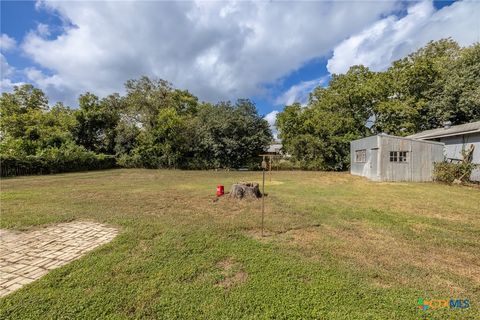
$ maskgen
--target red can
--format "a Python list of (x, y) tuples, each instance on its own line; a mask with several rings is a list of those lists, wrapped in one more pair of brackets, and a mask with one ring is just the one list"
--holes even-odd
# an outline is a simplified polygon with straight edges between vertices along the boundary
[(222, 185), (218, 185), (217, 188), (216, 194), (218, 198), (219, 197), (223, 195), (224, 195), (224, 186)]

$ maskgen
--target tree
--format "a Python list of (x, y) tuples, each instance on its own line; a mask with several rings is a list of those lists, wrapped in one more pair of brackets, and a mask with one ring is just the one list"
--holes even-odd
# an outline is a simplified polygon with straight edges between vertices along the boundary
[(348, 114), (342, 114), (331, 109), (329, 104), (322, 104), (326, 101), (313, 99), (307, 107), (303, 108), (297, 104), (285, 107), (286, 113), (280, 113), (277, 117), (277, 125), (279, 129), (285, 151), (291, 155), (294, 161), (297, 161), (301, 167), (306, 169), (337, 170), (343, 170), (347, 168), (349, 163), (349, 142), (361, 135), (356, 129), (356, 122), (354, 118)]
[(362, 66), (353, 66), (345, 75), (333, 75), (328, 88), (317, 87), (311, 94), (307, 106), (302, 107), (298, 104), (287, 106), (284, 111), (277, 116), (277, 123), (285, 151), (292, 155), (294, 161), (298, 162), (301, 167), (308, 169), (337, 170), (343, 170), (347, 168), (349, 163), (349, 141), (355, 138), (371, 134), (371, 130), (367, 125), (368, 121), (374, 116), (375, 107), (384, 92), (375, 84), (375, 73)]
[(480, 120), (480, 44), (478, 43), (466, 48), (462, 49), (458, 55), (455, 55), (455, 60), (446, 64), (445, 70), (446, 76), (442, 84), (442, 90), (432, 98), (430, 104), (432, 111), (438, 119), (438, 122), (450, 121), (454, 124), (460, 124)]
[(236, 168), (249, 165), (259, 161), (257, 157), (268, 145), (272, 138), (268, 123), (263, 118), (259, 116), (255, 106), (250, 100), (244, 99), (240, 99), (233, 105), (229, 102), (221, 102), (216, 105), (206, 104), (199, 106), (198, 114), (195, 120), (195, 139), (193, 145), (194, 152), (193, 158), (194, 164), (201, 167), (214, 168)]
[(142, 127), (149, 129), (155, 127), (158, 114), (161, 109), (173, 106), (174, 102), (173, 89), (170, 83), (161, 79), (151, 79), (145, 76), (144, 76), (139, 79), (128, 80), (125, 84), (126, 93), (125, 101), (127, 108), (128, 115), (132, 117), (134, 121), (138, 123)]
[(164, 108), (158, 113), (156, 122), (158, 125), (150, 130), (146, 130), (140, 133), (137, 147), (132, 152), (133, 157), (141, 161), (136, 165), (152, 168), (176, 168), (180, 166), (185, 153), (188, 149), (187, 144), (189, 138), (186, 134), (187, 128), (184, 118), (179, 115), (175, 109), (171, 108)]
[(120, 114), (122, 103), (118, 94), (111, 95), (101, 100), (95, 95), (87, 92), (79, 97), (79, 108), (75, 113), (77, 124), (73, 130), (75, 139), (78, 144), (84, 147), (88, 150), (100, 153), (114, 154), (115, 150), (115, 130), (120, 120)]
[[(5, 137), (9, 136), (13, 138), (19, 138), (24, 137), (27, 130), (32, 131), (43, 111), (48, 110), (48, 101), (44, 93), (39, 89), (35, 88), (29, 84), (25, 84), (20, 86), (15, 86), (12, 93), (3, 92), (0, 101), (0, 116), (1, 136)], [(35, 134), (32, 132), (32, 138), (35, 138)]]
[[(389, 79), (391, 93), (388, 97), (388, 101), (393, 101), (392, 106), (395, 108), (402, 105), (409, 117), (404, 119), (406, 125), (403, 129), (404, 134), (410, 134), (420, 131), (440, 127), (450, 111), (437, 109), (432, 104), (436, 97), (442, 94), (445, 84), (450, 75), (448, 70), (450, 65), (454, 64), (461, 50), (457, 43), (450, 39), (445, 39), (434, 42), (432, 41), (422, 48), (404, 58), (394, 62), (391, 67), (385, 73)], [(382, 109), (388, 112), (387, 108)]]
[(24, 84), (19, 86), (15, 86), (12, 93), (3, 92), (1, 99), (2, 115), (11, 115), (17, 113), (24, 113), (30, 110), (48, 110), (48, 100), (46, 96), (43, 91), (37, 88), (30, 84)]
[(115, 129), (115, 145), (114, 150), (116, 155), (119, 156), (126, 155), (130, 154), (133, 149), (137, 146), (138, 137), (140, 133), (140, 129), (135, 124), (129, 123), (124, 120), (120, 120), (120, 121)]
[(46, 112), (42, 112), (42, 118), (38, 125), (38, 131), (41, 138), (38, 148), (43, 149), (50, 147), (59, 147), (64, 144), (73, 142), (72, 131), (76, 124), (76, 120), (74, 116), (74, 112), (71, 108), (65, 107), (62, 103), (58, 103)]
[(439, 127), (448, 120), (455, 124), (466, 123), (480, 119), (480, 45), (476, 44), (466, 48), (460, 48), (451, 38), (429, 43), (407, 57), (394, 62), (390, 68), (383, 72), (373, 72), (362, 66), (352, 66), (346, 74), (332, 76), (329, 86), (315, 88), (310, 95), (309, 103), (304, 107), (297, 104), (285, 107), (284, 111), (277, 116), (277, 123), (285, 150), (292, 155), (293, 161), (297, 161), (305, 168), (317, 168), (335, 170), (342, 170), (348, 167), (349, 155), (348, 141), (382, 132), (397, 135), (408, 135), (420, 131)]
[(268, 124), (258, 113), (254, 104), (247, 99), (239, 100), (234, 104), (226, 101), (215, 105), (199, 102), (197, 97), (187, 91), (174, 88), (167, 81), (143, 77), (137, 80), (129, 80), (126, 84), (126, 95), (112, 94), (102, 99), (91, 93), (87, 92), (79, 96), (79, 108), (74, 110), (57, 103), (54, 107), (49, 108), (44, 92), (29, 85), (15, 88), (14, 92), (2, 94), (0, 107), (2, 130), (0, 149), (1, 155), (13, 156), (22, 159), (28, 156), (37, 156), (47, 161), (53, 167), (60, 162), (68, 164), (69, 169), (76, 156), (82, 164), (96, 158), (109, 160), (103, 153), (114, 154), (120, 165), (153, 168), (235, 168), (258, 163), (258, 154), (262, 152), (271, 140), (271, 134)]
[(2, 130), (1, 135), (1, 153), (5, 155), (18, 156), (36, 155), (44, 149), (54, 147), (58, 147), (73, 140), (70, 131), (75, 123), (72, 111), (59, 103), (50, 109), (48, 107), (48, 101), (45, 95), (41, 90), (29, 85), (23, 85), (19, 87), (15, 87), (13, 93), (3, 93), (0, 99), (0, 107), (1, 117), (0, 121)]

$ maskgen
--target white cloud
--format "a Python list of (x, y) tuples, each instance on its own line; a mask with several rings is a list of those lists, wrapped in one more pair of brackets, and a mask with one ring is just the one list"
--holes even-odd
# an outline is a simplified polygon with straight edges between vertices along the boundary
[(5, 78), (0, 80), (0, 92), (9, 92), (13, 91), (14, 86), (19, 86), (25, 83), (23, 82), (13, 82), (9, 79)]
[(366, 27), (397, 8), (397, 4), (392, 2), (365, 3), (361, 2), (167, 2), (156, 1), (130, 2), (44, 1), (36, 7), (55, 11), (65, 23), (65, 32), (53, 39), (44, 38), (49, 29), (42, 25), (25, 38), (21, 48), (40, 66), (51, 71), (52, 76), (30, 74), (31, 79), (38, 79), (38, 83), (43, 85), (52, 100), (59, 99), (73, 103), (79, 93), (87, 90), (103, 95), (116, 91), (121, 91), (125, 80), (145, 75), (163, 78), (172, 82), (178, 87), (188, 89), (202, 99), (213, 101), (263, 94), (263, 85), (280, 79), (313, 58), (327, 55), (336, 44), (358, 30)]
[(391, 15), (373, 24), (359, 33), (352, 36), (335, 47), (333, 56), (328, 62), (327, 67), (330, 73), (345, 73), (351, 65), (362, 64), (369, 67), (373, 70), (379, 71), (388, 68), (392, 61), (399, 59), (423, 46), (432, 40), (451, 37), (463, 46), (472, 44), (480, 39), (480, 2), (472, 1), (456, 2), (439, 10), (435, 9), (431, 1), (424, 1), (410, 6), (406, 16), (401, 18)]
[(47, 24), (39, 23), (38, 22), (36, 31), (38, 35), (42, 37), (46, 37), (50, 35), (51, 34), (50, 29), (50, 28)]
[(278, 110), (275, 110), (267, 114), (264, 118), (268, 122), (270, 126), (275, 126), (276, 118), (276, 117), (279, 112)]
[(12, 66), (9, 65), (4, 55), (2, 54), (0, 54), (0, 67), (2, 78), (6, 78), (10, 77), (14, 74), (15, 70)]
[(23, 83), (19, 83), (11, 80), (15, 75), (17, 71), (14, 67), (9, 64), (6, 58), (3, 54), (4, 53), (0, 53), (0, 76), (1, 74), (0, 83), (0, 93), (12, 91), (14, 86), (16, 85), (20, 85)]
[(0, 39), (0, 48), (1, 52), (6, 52), (11, 50), (15, 48), (16, 46), (16, 41), (15, 39), (10, 37), (6, 34), (1, 34)]
[(277, 140), (278, 132), (276, 125), (276, 119), (277, 115), (279, 112), (278, 110), (274, 110), (266, 115), (264, 118), (269, 124), (271, 130), (275, 140), (276, 138)]
[(309, 95), (312, 90), (316, 87), (326, 84), (328, 77), (324, 77), (308, 81), (304, 81), (292, 86), (276, 99), (275, 104), (278, 105), (290, 105), (296, 102), (301, 103), (299, 104), (305, 105), (308, 101)]
[(0, 93), (13, 91), (14, 86), (19, 86), (23, 84), (25, 83), (23, 82), (12, 81), (10, 77), (12, 77), (17, 71), (16, 69), (9, 65), (4, 56), (0, 54), (0, 60), (1, 74), (2, 76), (0, 80)]

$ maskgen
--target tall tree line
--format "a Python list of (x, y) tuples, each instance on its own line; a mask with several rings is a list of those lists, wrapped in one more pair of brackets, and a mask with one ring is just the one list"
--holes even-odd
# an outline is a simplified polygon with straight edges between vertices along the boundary
[(310, 94), (306, 107), (296, 103), (286, 106), (283, 112), (277, 114), (277, 123), (284, 149), (300, 167), (308, 169), (337, 170), (346, 170), (349, 165), (349, 142), (354, 139), (382, 133), (404, 136), (425, 130), (441, 127), (448, 120), (454, 125), (480, 120), (480, 44), (462, 48), (451, 38), (429, 43), (429, 44), (404, 58), (394, 62), (389, 69), (383, 72), (373, 72), (363, 65), (352, 66), (346, 74), (333, 75), (328, 87), (317, 87)]
[(259, 115), (254, 104), (249, 100), (241, 99), (233, 103), (228, 101), (215, 104), (201, 102), (190, 92), (174, 88), (167, 81), (143, 77), (125, 82), (126, 93), (122, 96), (116, 93), (102, 98), (88, 92), (80, 95), (78, 109), (69, 108), (59, 103), (50, 108), (45, 93), (29, 84), (15, 87), (12, 93), (2, 93), (0, 100), (0, 155), (4, 157), (12, 157), (20, 159), (31, 157), (47, 157), (51, 158), (74, 157), (84, 153), (114, 155), (119, 165), (127, 167), (207, 169), (214, 168), (233, 168), (258, 165), (258, 156), (270, 142), (272, 137), (268, 123)]

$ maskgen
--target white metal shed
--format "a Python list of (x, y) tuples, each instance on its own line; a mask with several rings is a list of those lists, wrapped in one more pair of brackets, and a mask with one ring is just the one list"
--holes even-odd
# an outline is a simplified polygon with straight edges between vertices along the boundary
[(444, 144), (439, 142), (420, 140), (383, 134), (378, 135), (356, 140), (350, 143), (351, 155), (351, 174), (363, 176), (375, 181), (432, 181), (433, 166), (435, 162), (440, 162), (444, 160), (443, 149), (444, 151)]

